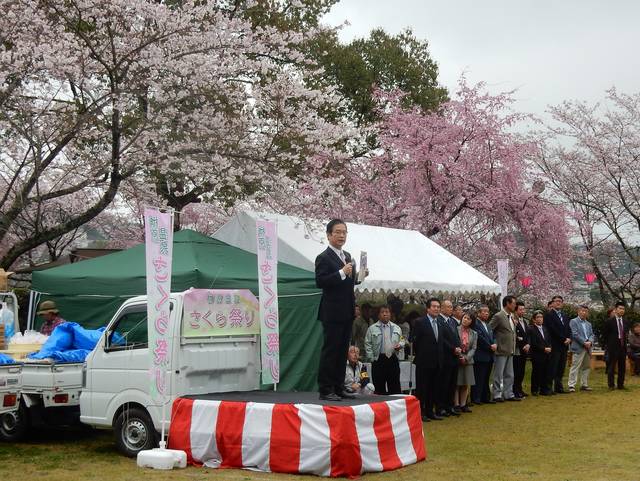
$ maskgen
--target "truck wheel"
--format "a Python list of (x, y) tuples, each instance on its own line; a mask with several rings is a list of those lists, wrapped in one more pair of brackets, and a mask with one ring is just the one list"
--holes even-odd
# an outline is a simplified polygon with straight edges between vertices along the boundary
[(0, 438), (5, 441), (16, 442), (21, 440), (25, 437), (30, 425), (29, 415), (27, 409), (21, 401), (18, 410), (6, 413), (0, 416)]
[(138, 408), (131, 408), (122, 410), (114, 425), (115, 439), (118, 449), (125, 455), (129, 457), (135, 457), (140, 451), (157, 447), (157, 434), (155, 428), (151, 419), (145, 410)]

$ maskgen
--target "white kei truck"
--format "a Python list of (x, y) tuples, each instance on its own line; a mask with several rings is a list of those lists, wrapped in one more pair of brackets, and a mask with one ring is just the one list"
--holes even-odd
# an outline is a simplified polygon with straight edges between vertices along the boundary
[[(83, 423), (101, 429), (113, 429), (118, 450), (133, 458), (139, 451), (157, 447), (162, 421), (162, 404), (153, 401), (150, 392), (150, 367), (151, 359), (148, 348), (146, 296), (138, 296), (125, 301), (113, 317), (96, 346), (83, 363), (25, 362), (22, 367), (22, 385), (18, 409), (2, 414), (0, 418), (0, 439), (17, 440), (24, 436), (33, 422), (51, 424), (62, 419), (64, 424), (69, 424), (74, 414)], [(168, 432), (172, 402), (179, 396), (259, 389), (259, 334), (217, 336), (203, 331), (202, 335), (194, 336), (192, 332), (185, 337), (184, 293), (172, 293), (170, 297), (172, 337), (172, 365), (167, 374), (170, 395), (166, 400), (165, 432)]]
[(21, 378), (22, 367), (21, 364), (2, 364), (0, 367), (0, 415), (18, 410), (18, 402), (20, 398), (20, 392), (22, 383)]

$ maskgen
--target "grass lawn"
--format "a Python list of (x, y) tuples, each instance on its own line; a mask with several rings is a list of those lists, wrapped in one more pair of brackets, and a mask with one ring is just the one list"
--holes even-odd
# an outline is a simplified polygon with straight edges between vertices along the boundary
[[(425, 424), (425, 433), (428, 455), (427, 461), (392, 472), (364, 475), (365, 480), (419, 481), (424, 480), (589, 480), (640, 480), (640, 379), (633, 377), (627, 379), (628, 391), (607, 391), (604, 370), (596, 370), (590, 378), (595, 391), (536, 398), (529, 397), (522, 402), (473, 407), (474, 412), (458, 418)], [(39, 479), (69, 481), (98, 479), (111, 481), (132, 480), (284, 480), (308, 480), (312, 477), (259, 473), (242, 470), (216, 470), (190, 467), (184, 470), (165, 472), (138, 469), (134, 461), (117, 454), (110, 432), (82, 430), (49, 430), (34, 433), (28, 442), (14, 444), (0, 443), (0, 471), (2, 481), (31, 481)]]

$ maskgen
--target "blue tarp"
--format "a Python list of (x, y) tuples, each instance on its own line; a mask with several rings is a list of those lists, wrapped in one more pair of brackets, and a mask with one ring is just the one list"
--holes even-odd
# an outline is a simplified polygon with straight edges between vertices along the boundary
[[(104, 332), (105, 326), (95, 330), (86, 329), (74, 322), (66, 322), (57, 326), (53, 331), (51, 335), (43, 345), (39, 352), (30, 354), (27, 357), (31, 359), (52, 359), (59, 362), (83, 362), (87, 356), (95, 347)], [(117, 333), (113, 335), (120, 337)]]
[(5, 364), (14, 364), (17, 362), (7, 355), (0, 353), (0, 365)]

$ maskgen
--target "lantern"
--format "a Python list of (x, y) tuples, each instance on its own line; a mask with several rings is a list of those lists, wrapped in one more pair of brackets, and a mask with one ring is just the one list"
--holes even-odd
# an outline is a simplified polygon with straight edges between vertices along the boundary
[(584, 278), (588, 285), (590, 285), (595, 281), (597, 277), (596, 274), (589, 272), (588, 272), (584, 274)]
[(527, 289), (531, 286), (532, 282), (532, 277), (530, 276), (525, 276), (527, 277), (523, 277), (520, 282), (522, 286), (526, 289)]

